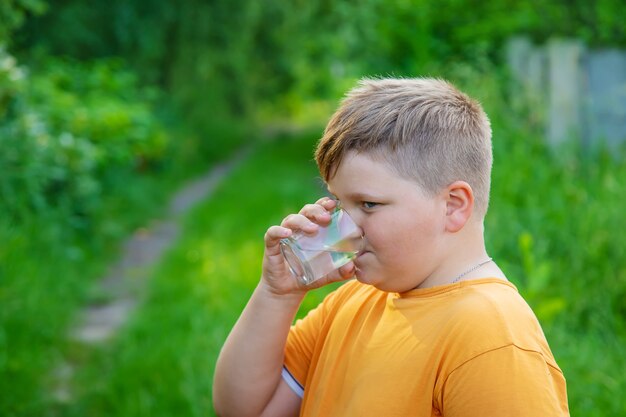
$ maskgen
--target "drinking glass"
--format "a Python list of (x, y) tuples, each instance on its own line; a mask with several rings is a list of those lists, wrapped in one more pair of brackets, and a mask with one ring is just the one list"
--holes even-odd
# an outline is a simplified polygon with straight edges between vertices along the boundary
[(304, 285), (310, 284), (346, 264), (357, 256), (363, 247), (364, 241), (361, 230), (350, 217), (347, 212), (341, 209), (337, 209), (331, 215), (330, 224), (324, 227), (320, 226), (316, 234), (311, 236), (300, 232), (295, 234), (288, 238), (282, 239), (280, 243), (281, 251), (287, 262), (292, 275)]

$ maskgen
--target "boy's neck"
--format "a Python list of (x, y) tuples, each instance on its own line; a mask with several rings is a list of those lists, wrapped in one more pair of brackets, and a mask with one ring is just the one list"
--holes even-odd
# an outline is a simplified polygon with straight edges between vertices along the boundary
[(482, 221), (470, 221), (461, 231), (448, 235), (444, 244), (445, 250), (439, 265), (417, 288), (426, 288), (450, 284), (455, 281), (472, 279), (490, 276), (504, 278), (504, 275), (493, 261), (487, 262), (490, 258), (486, 250), (484, 240), (484, 229)]

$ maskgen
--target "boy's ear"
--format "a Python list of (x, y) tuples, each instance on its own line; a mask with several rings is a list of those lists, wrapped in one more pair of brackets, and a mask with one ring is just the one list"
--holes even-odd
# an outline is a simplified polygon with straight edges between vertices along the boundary
[(446, 188), (446, 230), (453, 233), (460, 231), (471, 217), (473, 212), (474, 204), (474, 197), (472, 188), (466, 181), (455, 181)]

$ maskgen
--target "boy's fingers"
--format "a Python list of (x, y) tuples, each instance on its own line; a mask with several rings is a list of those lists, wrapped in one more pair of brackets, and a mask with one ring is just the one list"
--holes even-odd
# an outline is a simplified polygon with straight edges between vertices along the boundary
[(292, 235), (293, 231), (287, 228), (279, 226), (271, 226), (266, 232), (264, 238), (266, 248), (269, 255), (280, 254), (279, 244), (280, 240), (288, 237)]
[(300, 230), (306, 233), (312, 233), (317, 231), (318, 225), (312, 221), (302, 214), (291, 214), (284, 219), (280, 225), (284, 228), (288, 228), (292, 230)]
[(335, 200), (329, 197), (323, 197), (319, 199), (318, 199), (315, 204), (323, 206), (326, 210), (330, 210), (334, 209), (337, 205), (337, 200)]
[(336, 206), (337, 202), (327, 197), (323, 197), (314, 204), (308, 204), (303, 207), (298, 214), (290, 214), (281, 222), (281, 226), (287, 228), (294, 230), (300, 230), (306, 233), (312, 233), (316, 232), (319, 224), (324, 226), (330, 222), (330, 211)]
[(330, 213), (328, 209), (322, 204), (314, 203), (316, 204), (307, 204), (300, 210), (299, 214), (303, 215), (308, 219), (314, 222), (324, 225), (330, 223)]
[(325, 219), (328, 217), (329, 213), (323, 205), (317, 204), (307, 204), (301, 209), (299, 213), (305, 216), (310, 219), (317, 219), (321, 217)]
[(349, 263), (334, 271), (330, 273), (324, 277), (314, 282), (307, 288), (312, 289), (317, 288), (335, 282), (344, 281), (353, 278), (356, 269), (353, 262), (349, 262)]

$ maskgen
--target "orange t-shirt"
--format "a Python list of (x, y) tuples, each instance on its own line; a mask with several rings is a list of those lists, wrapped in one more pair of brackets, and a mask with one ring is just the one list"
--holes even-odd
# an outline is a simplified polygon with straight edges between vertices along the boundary
[(569, 416), (564, 376), (555, 361), (536, 317), (512, 284), (494, 277), (401, 293), (388, 293), (355, 281), (347, 283), (331, 294), (302, 320), (298, 320), (291, 329), (286, 346), (284, 378), (293, 389), (303, 395), (301, 416), (331, 417), (456, 416)]

